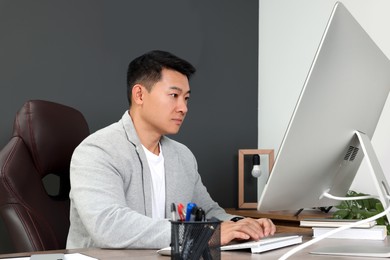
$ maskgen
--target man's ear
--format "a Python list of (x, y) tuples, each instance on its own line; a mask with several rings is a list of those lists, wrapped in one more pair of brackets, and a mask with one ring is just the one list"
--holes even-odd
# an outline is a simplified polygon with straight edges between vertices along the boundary
[(143, 100), (144, 87), (142, 86), (143, 85), (137, 84), (133, 86), (132, 91), (132, 97), (135, 104), (142, 104)]

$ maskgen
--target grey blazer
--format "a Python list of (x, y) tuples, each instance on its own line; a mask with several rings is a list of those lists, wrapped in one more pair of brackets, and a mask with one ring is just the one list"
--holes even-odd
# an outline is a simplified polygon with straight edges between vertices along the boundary
[(169, 245), (171, 237), (169, 217), (170, 217), (170, 203), (183, 203), (194, 202), (205, 210), (208, 218), (215, 217), (221, 220), (226, 220), (234, 217), (225, 212), (217, 203), (212, 200), (202, 182), (197, 170), (197, 163), (195, 157), (187, 147), (167, 137), (161, 138), (161, 144), (164, 155), (166, 180), (166, 190), (165, 215), (167, 219), (161, 220), (152, 219), (151, 190), (151, 176), (146, 157), (127, 110), (121, 120), (96, 132), (85, 139), (74, 151), (71, 162), (71, 191), (70, 226), (67, 243), (67, 248), (97, 247), (102, 248), (161, 248)]

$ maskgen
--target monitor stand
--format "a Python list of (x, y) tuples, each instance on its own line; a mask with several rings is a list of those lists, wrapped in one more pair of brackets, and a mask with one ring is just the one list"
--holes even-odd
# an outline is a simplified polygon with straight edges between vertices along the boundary
[[(378, 191), (379, 199), (382, 203), (385, 210), (389, 207), (389, 186), (374, 150), (371, 142), (367, 135), (358, 131), (355, 131), (355, 135), (356, 134), (363, 151), (365, 160), (367, 160), (371, 175), (374, 181), (375, 186)], [(390, 247), (383, 245), (377, 245), (373, 246), (369, 245), (361, 246), (362, 245), (351, 246), (339, 245), (341, 246), (325, 247), (320, 247), (310, 252), (311, 254), (330, 255), (354, 256), (369, 257), (383, 257), (387, 258), (390, 257)], [(389, 213), (386, 218), (390, 221)]]
[[(384, 209), (388, 208), (390, 205), (389, 199), (390, 191), (389, 185), (387, 181), (373, 147), (371, 141), (367, 135), (358, 131), (355, 131), (364, 154), (364, 158), (365, 158), (368, 164), (370, 170), (371, 176), (374, 181), (375, 188), (377, 189), (379, 197)], [(390, 214), (387, 214), (387, 218), (390, 222)]]
[[(390, 206), (390, 202), (389, 198), (390, 194), (389, 192), (390, 190), (389, 185), (381, 167), (373, 147), (371, 141), (367, 135), (359, 131), (355, 131), (355, 132), (364, 155), (364, 159), (366, 159), (368, 164), (373, 182), (378, 192), (379, 199), (382, 204), (384, 209), (388, 208)], [(299, 209), (293, 216), (298, 216), (304, 209)], [(327, 208), (319, 208), (327, 213), (331, 207)], [(390, 222), (390, 213), (386, 215), (388, 220)]]

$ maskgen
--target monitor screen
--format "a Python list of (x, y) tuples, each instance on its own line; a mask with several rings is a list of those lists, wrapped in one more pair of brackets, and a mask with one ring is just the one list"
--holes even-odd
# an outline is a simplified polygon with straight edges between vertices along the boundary
[(363, 158), (362, 148), (355, 132), (363, 133), (371, 139), (389, 93), (390, 87), (390, 61), (377, 46), (359, 24), (341, 3), (336, 3), (329, 20), (293, 113), (278, 153), (272, 170), (258, 202), (258, 210), (298, 210), (304, 208), (335, 206), (341, 202), (323, 197), (324, 191), (336, 196), (345, 196), (350, 187)]

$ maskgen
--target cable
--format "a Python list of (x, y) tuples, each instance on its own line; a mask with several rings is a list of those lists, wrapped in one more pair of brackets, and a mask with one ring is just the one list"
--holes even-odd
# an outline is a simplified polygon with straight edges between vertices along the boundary
[[(364, 224), (377, 219), (384, 216), (390, 212), (390, 205), (386, 210), (371, 217), (349, 224), (345, 226), (339, 227), (319, 236), (312, 239), (292, 249), (280, 257), (279, 260), (284, 260), (303, 249), (317, 242), (334, 234), (340, 231), (344, 230)], [(390, 199), (389, 195), (388, 197), (387, 195), (387, 199)]]
[(340, 197), (332, 195), (326, 192), (321, 196), (331, 199), (338, 200), (350, 201), (348, 200), (356, 200), (373, 199), (378, 199), (379, 197), (375, 195), (358, 196), (350, 197)]

